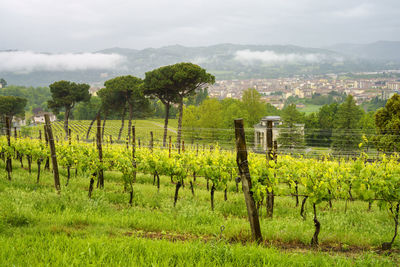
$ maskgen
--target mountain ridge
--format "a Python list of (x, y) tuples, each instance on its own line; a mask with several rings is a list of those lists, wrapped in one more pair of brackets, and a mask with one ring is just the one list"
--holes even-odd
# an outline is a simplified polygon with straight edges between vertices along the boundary
[(34, 70), (28, 73), (0, 72), (0, 78), (4, 78), (10, 84), (41, 86), (46, 86), (55, 81), (63, 79), (94, 84), (101, 84), (105, 81), (116, 76), (129, 74), (144, 78), (146, 72), (161, 66), (183, 62), (192, 62), (201, 66), (211, 73), (215, 75), (217, 79), (241, 79), (291, 77), (295, 75), (314, 75), (330, 73), (372, 71), (400, 68), (400, 42), (392, 41), (380, 41), (375, 43), (365, 44), (338, 44), (330, 47), (320, 48), (314, 48), (291, 45), (252, 45), (225, 43), (208, 46), (186, 47), (178, 44), (157, 48), (134, 49), (117, 47), (107, 48), (93, 52), (93, 54), (118, 54), (124, 58), (124, 64), (113, 69), (92, 69), (72, 71), (42, 71)]

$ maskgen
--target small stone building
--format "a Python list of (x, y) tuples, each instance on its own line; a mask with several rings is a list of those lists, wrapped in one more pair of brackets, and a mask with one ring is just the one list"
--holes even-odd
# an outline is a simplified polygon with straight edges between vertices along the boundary
[(255, 150), (261, 150), (266, 151), (267, 149), (267, 123), (268, 121), (272, 121), (273, 129), (273, 133), (272, 131), (273, 137), (273, 142), (276, 141), (279, 135), (279, 130), (278, 126), (282, 124), (281, 117), (279, 116), (266, 116), (261, 119), (260, 123), (254, 125), (255, 132), (254, 145)]

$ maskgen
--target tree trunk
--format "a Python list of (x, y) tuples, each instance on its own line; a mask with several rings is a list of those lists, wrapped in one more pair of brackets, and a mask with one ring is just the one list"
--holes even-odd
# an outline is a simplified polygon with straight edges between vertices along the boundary
[[(100, 114), (97, 118), (97, 131), (96, 140), (99, 159), (100, 164), (104, 163), (103, 162), (102, 149), (102, 137), (100, 131), (100, 125), (101, 121)], [(98, 182), (97, 186), (100, 188), (104, 188), (104, 174), (102, 169), (101, 169), (97, 171), (98, 178)], [(104, 127), (104, 124), (103, 125)]]
[(119, 141), (121, 137), (123, 131), (125, 118), (126, 112), (126, 107), (124, 107), (121, 120), (121, 127), (119, 131), (118, 140)]
[(86, 139), (90, 138), (89, 137), (90, 132), (93, 125), (96, 120), (97, 116), (100, 114), (100, 110), (99, 110), (94, 118), (91, 122), (90, 124), (87, 132)]
[(195, 195), (194, 190), (193, 182), (191, 180), (190, 182), (190, 186), (193, 197)]
[(23, 155), (24, 154), (20, 153), (19, 152), (18, 157), (20, 161), (21, 168), (23, 168), (24, 167), (23, 162)]
[(211, 193), (211, 208), (213, 212), (214, 210), (214, 195), (215, 189), (214, 182), (212, 185), (210, 195)]
[(181, 97), (179, 104), (179, 110), (178, 125), (177, 140), (177, 144), (178, 152), (180, 155), (181, 143), (181, 138), (182, 126), (183, 108), (183, 98)]
[(93, 173), (90, 179), (89, 189), (88, 193), (88, 197), (91, 198), (93, 189), (94, 182), (94, 178), (92, 178), (98, 174), (94, 173), (94, 175)]
[(32, 158), (29, 154), (27, 157), (28, 165), (28, 171), (30, 175), (31, 173), (31, 166)]
[(42, 159), (38, 159), (37, 162), (38, 169), (37, 178), (37, 185), (39, 183), (40, 175), (40, 170)]
[(308, 197), (309, 196), (305, 196), (302, 201), (301, 209), (300, 214), (302, 217), (304, 221), (306, 218), (306, 216), (304, 212), (305, 212), (305, 204)]
[(177, 202), (179, 189), (181, 186), (181, 181), (177, 181), (179, 182), (176, 184), (175, 196), (174, 197), (174, 207), (175, 207)]
[(314, 202), (313, 206), (314, 214), (314, 221), (315, 231), (313, 237), (311, 241), (311, 246), (318, 246), (319, 242), (318, 241), (318, 237), (320, 230), (320, 223), (317, 218), (316, 209), (316, 205)]
[(70, 166), (67, 166), (67, 181), (65, 186), (68, 186), (70, 178)]
[(45, 120), (46, 126), (45, 128), (47, 133), (50, 149), (50, 153), (52, 160), (53, 171), (55, 187), (59, 195), (61, 192), (60, 182), (59, 175), (57, 159), (56, 151), (52, 129), (50, 122), (49, 114), (45, 114)]
[[(11, 145), (11, 137), (10, 139), (11, 134), (12, 116), (11, 118), (7, 116), (6, 117), (6, 122), (7, 140), (9, 148)], [(7, 155), (6, 168), (8, 176), (8, 180), (12, 181), (11, 180), (12, 164), (12, 160), (10, 155)]]
[(393, 209), (391, 206), (390, 210), (393, 215), (394, 215), (395, 227), (394, 235), (391, 241), (392, 242), (386, 242), (382, 244), (382, 250), (387, 250), (391, 249), (392, 245), (393, 244), (395, 239), (397, 235), (398, 230), (398, 226), (399, 208), (400, 204), (398, 202), (396, 208), (396, 210), (394, 214)]
[(163, 144), (163, 147), (166, 147), (167, 132), (168, 128), (168, 120), (169, 116), (170, 104), (168, 101), (165, 105), (165, 114), (166, 112), (165, 116), (164, 127)]
[(105, 112), (103, 122), (102, 129), (101, 140), (105, 139), (104, 138), (105, 126), (107, 118), (107, 114), (108, 116), (107, 112)]
[(160, 178), (158, 172), (156, 172), (157, 178), (157, 189), (159, 193), (160, 185)]

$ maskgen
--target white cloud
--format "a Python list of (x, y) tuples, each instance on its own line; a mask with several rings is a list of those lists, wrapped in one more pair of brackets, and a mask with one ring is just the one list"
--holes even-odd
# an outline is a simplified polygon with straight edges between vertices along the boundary
[(6, 51), (4, 52), (0, 52), (0, 71), (7, 72), (19, 72), (28, 73), (34, 71), (73, 71), (80, 70), (103, 69), (114, 69), (120, 66), (125, 61), (125, 57), (118, 54), (85, 53), (75, 54), (71, 53), (61, 54), (45, 54), (28, 51)]
[(235, 59), (243, 63), (251, 63), (257, 61), (267, 63), (294, 63), (298, 62), (309, 63), (316, 63), (330, 59), (325, 55), (316, 53), (314, 54), (308, 53), (310, 54), (301, 54), (295, 53), (279, 54), (273, 51), (268, 50), (262, 51), (251, 51), (247, 49), (245, 50), (240, 50), (235, 53)]
[(360, 18), (365, 17), (370, 15), (372, 10), (373, 10), (373, 6), (370, 4), (363, 4), (350, 8), (333, 12), (333, 15), (336, 16), (346, 18)]

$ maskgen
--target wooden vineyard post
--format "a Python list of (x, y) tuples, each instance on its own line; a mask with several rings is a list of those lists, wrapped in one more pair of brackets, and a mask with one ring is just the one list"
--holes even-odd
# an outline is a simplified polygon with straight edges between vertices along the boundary
[(172, 147), (171, 136), (169, 136), (169, 159), (171, 156), (171, 149)]
[(235, 133), (237, 156), (237, 161), (239, 172), (241, 178), (242, 184), (242, 188), (244, 195), (247, 208), (250, 225), (253, 239), (257, 241), (258, 243), (262, 242), (262, 237), (259, 220), (258, 213), (251, 191), (252, 185), (248, 164), (247, 157), (247, 151), (245, 138), (245, 134), (243, 124), (243, 119), (237, 119), (234, 121), (235, 129)]
[[(274, 121), (271, 120), (267, 121), (267, 153), (266, 158), (268, 166), (270, 161), (274, 159), (273, 150), (274, 152), (273, 145), (273, 122)], [(267, 208), (267, 217), (271, 218), (273, 217), (274, 199), (274, 194), (273, 189), (270, 193), (267, 188), (266, 210)]]
[(71, 129), (68, 129), (68, 142), (70, 146), (71, 144), (72, 140), (71, 131), (72, 133)]
[(113, 143), (112, 135), (109, 136), (110, 144), (114, 144)]
[[(101, 123), (100, 114), (98, 114), (97, 119), (97, 137), (96, 139), (97, 143), (97, 147), (99, 156), (99, 160), (101, 167), (103, 163), (102, 146), (102, 140)], [(104, 176), (103, 169), (100, 169), (97, 174), (98, 176), (98, 184), (97, 184), (99, 188), (104, 188)]]
[[(9, 117), (7, 115), (6, 118), (6, 125), (7, 141), (9, 148), (11, 145), (11, 139), (10, 134), (11, 136), (11, 122)], [(8, 176), (8, 180), (12, 181), (11, 180), (12, 166), (12, 162), (11, 155), (7, 154), (6, 167), (7, 174)]]
[(17, 127), (14, 127), (14, 138), (17, 139)]
[[(50, 170), (50, 161), (49, 157), (46, 157), (46, 160), (45, 164), (44, 169)], [(46, 125), (44, 125), (44, 133), (46, 144), (46, 149), (48, 146), (48, 137), (46, 129)]]
[(136, 167), (137, 167), (135, 154), (136, 150), (136, 139), (135, 130), (135, 126), (132, 126), (132, 161), (134, 170), (133, 177), (133, 182), (136, 182)]
[(150, 140), (149, 147), (151, 152), (153, 152), (153, 133), (154, 132), (150, 131)]
[(41, 142), (42, 138), (42, 133), (40, 129), (39, 131), (39, 139)]
[(45, 130), (47, 133), (50, 149), (52, 162), (53, 166), (53, 173), (54, 177), (55, 187), (58, 193), (61, 193), (60, 181), (59, 176), (58, 166), (57, 162), (56, 151), (53, 134), (50, 122), (49, 115), (45, 113)]
[(183, 139), (182, 141), (182, 151), (184, 154), (185, 150), (185, 143)]
[(135, 126), (132, 126), (132, 159), (133, 171), (132, 175), (133, 175), (132, 179), (129, 179), (130, 191), (130, 197), (129, 204), (132, 205), (133, 199), (133, 183), (136, 182), (136, 166), (135, 149)]

